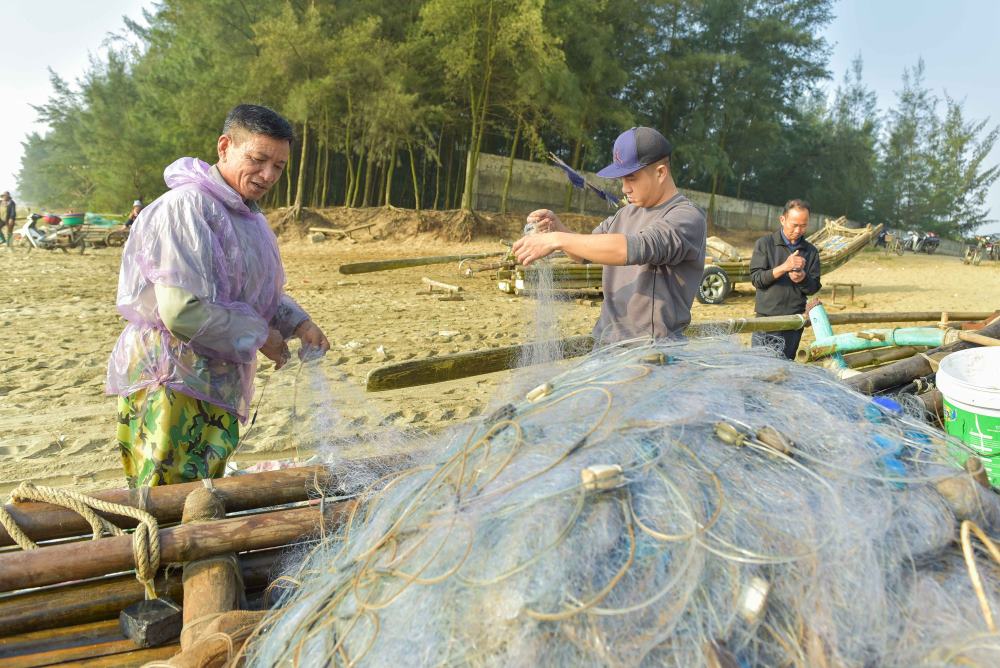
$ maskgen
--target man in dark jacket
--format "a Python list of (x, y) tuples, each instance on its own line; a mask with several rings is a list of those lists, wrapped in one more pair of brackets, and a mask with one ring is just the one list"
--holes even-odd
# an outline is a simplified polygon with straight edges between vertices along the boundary
[(0, 239), (7, 243), (8, 247), (12, 247), (13, 234), (16, 216), (16, 204), (7, 191), (4, 191), (0, 196)]
[[(779, 219), (781, 227), (773, 233), (761, 238), (756, 242), (750, 265), (751, 281), (756, 289), (756, 300), (755, 311), (758, 316), (791, 315), (805, 313), (806, 297), (820, 291), (820, 263), (818, 250), (803, 237), (809, 223), (810, 205), (803, 200), (793, 199), (786, 203), (783, 214)], [(780, 348), (787, 359), (794, 359), (803, 330), (799, 330), (754, 333), (752, 340), (754, 346), (768, 346)]]

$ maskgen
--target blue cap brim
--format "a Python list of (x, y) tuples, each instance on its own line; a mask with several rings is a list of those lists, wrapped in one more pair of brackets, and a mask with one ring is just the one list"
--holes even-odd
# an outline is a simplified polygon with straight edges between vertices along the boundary
[(621, 165), (612, 163), (596, 173), (598, 177), (607, 178), (619, 178), (633, 173), (643, 168), (642, 165), (635, 166)]

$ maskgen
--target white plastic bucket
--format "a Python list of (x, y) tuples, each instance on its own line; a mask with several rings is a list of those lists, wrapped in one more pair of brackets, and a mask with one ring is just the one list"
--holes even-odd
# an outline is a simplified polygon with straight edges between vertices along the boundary
[(1000, 488), (1000, 347), (980, 347), (954, 352), (943, 359), (936, 374), (936, 383), (944, 398), (944, 423), (946, 431), (966, 443), (983, 461), (992, 486)]

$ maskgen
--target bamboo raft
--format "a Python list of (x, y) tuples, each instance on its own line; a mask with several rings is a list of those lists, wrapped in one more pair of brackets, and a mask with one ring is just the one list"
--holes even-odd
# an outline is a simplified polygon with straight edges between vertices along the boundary
[[(14, 545), (15, 538), (0, 525), (0, 665), (25, 667), (64, 664), (95, 666), (139, 666), (151, 661), (164, 661), (190, 648), (212, 635), (200, 627), (206, 619), (230, 613), (254, 619), (262, 613), (236, 611), (262, 607), (267, 589), (280, 573), (280, 558), (288, 547), (301, 544), (338, 525), (353, 506), (351, 499), (321, 504), (324, 494), (341, 487), (325, 466), (310, 466), (214, 480), (210, 490), (200, 482), (153, 487), (140, 494), (137, 490), (115, 489), (92, 494), (91, 499), (147, 510), (157, 520), (161, 567), (150, 584), (159, 598), (165, 597), (183, 605), (184, 632), (165, 642), (144, 646), (139, 639), (125, 636), (126, 624), (124, 614), (146, 598), (146, 587), (126, 571), (136, 568), (132, 535), (106, 536), (91, 541), (91, 528), (81, 516), (63, 506), (39, 502), (15, 502), (3, 506), (20, 530), (40, 547), (24, 551)], [(385, 469), (401, 468), (410, 459), (398, 456), (366, 460), (370, 465)], [(212, 518), (198, 517), (191, 508), (195, 498), (202, 503), (207, 497), (217, 508)], [(98, 514), (122, 528), (135, 527), (136, 521), (104, 511)], [(166, 566), (184, 564), (182, 570)]]
[[(881, 229), (881, 225), (852, 228), (844, 226), (844, 217), (833, 221), (826, 219), (824, 227), (807, 238), (819, 251), (822, 273), (827, 273), (837, 269), (870, 244)], [(729, 296), (735, 284), (750, 281), (750, 259), (721, 260), (708, 256), (697, 299), (703, 303), (720, 304)], [(579, 264), (563, 258), (550, 261), (553, 288), (563, 290), (584, 290), (601, 289), (603, 265)], [(502, 292), (521, 295), (536, 289), (539, 281), (537, 265), (526, 267), (509, 264), (498, 272), (498, 287)]]

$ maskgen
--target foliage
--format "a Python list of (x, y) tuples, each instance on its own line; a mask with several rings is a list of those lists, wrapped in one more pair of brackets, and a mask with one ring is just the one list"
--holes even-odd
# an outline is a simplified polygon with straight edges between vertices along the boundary
[(19, 181), (22, 198), (43, 206), (121, 210), (132, 198), (151, 199), (162, 191), (162, 168), (184, 154), (211, 161), (225, 111), (241, 100), (271, 105), (294, 122), (298, 136), (286, 176), (264, 203), (271, 206), (386, 205), (470, 209), (479, 151), (540, 160), (551, 150), (579, 170), (602, 167), (618, 132), (636, 123), (660, 128), (676, 145), (672, 168), (682, 187), (777, 204), (795, 196), (810, 199), (817, 210), (861, 220), (958, 236), (988, 222), (985, 198), (999, 171), (985, 161), (999, 134), (986, 120), (967, 119), (960, 102), (925, 89), (922, 62), (905, 71), (895, 106), (881, 115), (858, 58), (829, 97), (824, 93), (830, 49), (821, 35), (832, 18), (833, 0), (284, 0), (162, 0), (113, 38), (82, 79), (71, 85), (52, 74), (53, 97), (37, 110), (48, 131), (27, 136)]

